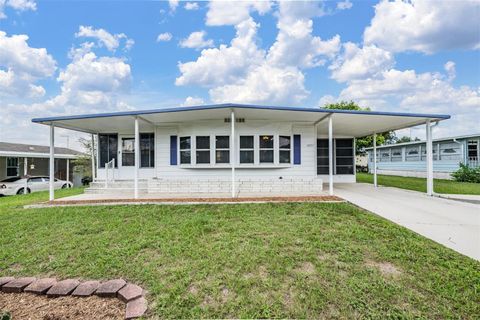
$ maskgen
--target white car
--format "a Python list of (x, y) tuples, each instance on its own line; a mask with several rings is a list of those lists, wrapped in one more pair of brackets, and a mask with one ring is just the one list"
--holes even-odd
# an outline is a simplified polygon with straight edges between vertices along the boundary
[[(0, 182), (0, 196), (5, 195), (10, 195), (25, 194), (25, 186), (28, 193), (39, 191), (49, 190), (49, 181), (50, 181), (48, 176), (34, 176), (30, 177), (14, 177), (5, 179)], [(60, 180), (55, 178), (54, 185), (54, 189), (69, 188), (74, 185), (69, 181)]]

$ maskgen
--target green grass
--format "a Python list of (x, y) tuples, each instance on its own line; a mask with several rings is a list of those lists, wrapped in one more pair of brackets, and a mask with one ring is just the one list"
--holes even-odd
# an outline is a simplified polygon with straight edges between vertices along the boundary
[[(476, 183), (458, 182), (450, 180), (440, 179), (434, 179), (434, 192), (444, 194), (461, 194), (480, 195), (480, 184)], [(426, 178), (407, 177), (384, 175), (378, 175), (378, 184), (385, 186), (394, 187), (422, 192), (426, 192)], [(366, 173), (357, 173), (357, 182), (360, 182), (373, 184), (373, 175)]]
[[(163, 318), (433, 318), (476, 318), (480, 313), (480, 263), (426, 239), (408, 230), (346, 203), (237, 204), (233, 205), (160, 205), (65, 207), (34, 209), (22, 209), (21, 204), (47, 198), (39, 193), (30, 198), (21, 196), (0, 199), (0, 275), (26, 275), (104, 279), (122, 277), (148, 289), (149, 316)], [(396, 274), (383, 274), (379, 268), (381, 264), (397, 269)]]

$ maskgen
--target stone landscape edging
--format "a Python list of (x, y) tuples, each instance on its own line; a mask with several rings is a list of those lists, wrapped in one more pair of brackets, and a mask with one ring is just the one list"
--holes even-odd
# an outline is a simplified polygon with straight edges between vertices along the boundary
[(145, 290), (135, 284), (129, 283), (122, 279), (116, 279), (103, 282), (97, 281), (87, 281), (81, 282), (76, 279), (67, 279), (58, 281), (54, 278), (45, 278), (25, 277), (16, 278), (12, 277), (0, 277), (0, 291), (6, 293), (28, 293), (40, 295), (45, 295), (52, 298), (64, 296), (69, 296), (81, 298), (96, 295), (100, 297), (108, 297), (117, 298), (126, 304), (125, 315), (125, 319), (134, 319), (143, 316), (147, 310), (147, 302), (145, 298)]

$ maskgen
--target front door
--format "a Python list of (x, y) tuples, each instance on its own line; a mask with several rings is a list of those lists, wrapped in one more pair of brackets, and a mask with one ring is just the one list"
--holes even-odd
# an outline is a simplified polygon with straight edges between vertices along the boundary
[(126, 138), (122, 138), (121, 151), (121, 166), (124, 167), (133, 167), (135, 164), (135, 139), (132, 137), (124, 137)]

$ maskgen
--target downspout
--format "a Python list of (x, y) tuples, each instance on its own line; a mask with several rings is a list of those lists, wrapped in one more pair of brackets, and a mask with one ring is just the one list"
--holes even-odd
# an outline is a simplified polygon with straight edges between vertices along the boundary
[(467, 161), (464, 149), (464, 143), (463, 143), (459, 141), (455, 138), (453, 138), (453, 142), (459, 144), (461, 148), (461, 154), (463, 161), (462, 159), (462, 163), (467, 164)]

